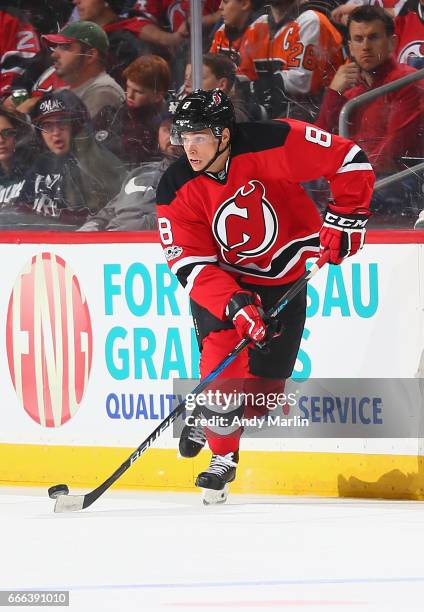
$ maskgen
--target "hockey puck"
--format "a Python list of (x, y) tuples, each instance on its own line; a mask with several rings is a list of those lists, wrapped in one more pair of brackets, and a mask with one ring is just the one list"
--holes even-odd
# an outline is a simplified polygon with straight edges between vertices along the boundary
[(69, 489), (67, 485), (65, 484), (59, 484), (54, 486), (53, 486), (48, 489), (48, 494), (50, 498), (55, 499), (59, 496), (62, 495), (68, 495), (69, 493)]

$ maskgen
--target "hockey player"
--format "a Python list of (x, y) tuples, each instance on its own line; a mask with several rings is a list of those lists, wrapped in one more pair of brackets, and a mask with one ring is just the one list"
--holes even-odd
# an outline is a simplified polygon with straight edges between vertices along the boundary
[[(161, 240), (169, 266), (189, 293), (201, 354), (200, 371), (203, 378), (232, 350), (242, 336), (252, 340), (251, 348), (241, 353), (223, 374), (228, 380), (241, 381), (249, 395), (282, 392), (294, 366), (305, 321), (306, 289), (290, 302), (280, 315), (283, 331), (263, 350), (273, 333), (264, 319), (264, 311), (271, 307), (288, 287), (304, 273), (306, 259), (328, 248), (330, 263), (339, 264), (362, 248), (374, 178), (373, 171), (364, 153), (352, 142), (318, 129), (312, 125), (294, 120), (280, 120), (258, 123), (235, 124), (232, 103), (221, 90), (196, 90), (179, 103), (171, 130), (174, 144), (182, 144), (186, 153), (165, 172), (157, 190), (158, 220)], [(248, 405), (232, 405), (226, 410), (226, 423), (206, 427), (205, 432), (212, 455), (210, 466), (196, 478), (196, 485), (205, 489), (205, 502), (225, 501), (228, 483), (235, 479), (241, 430), (233, 416), (265, 414), (266, 408), (253, 402)], [(323, 176), (329, 181), (334, 199), (329, 204), (323, 225), (315, 207), (299, 183)], [(200, 427), (190, 424), (184, 428), (180, 442), (180, 451), (183, 456), (195, 456), (206, 441)], [(207, 418), (223, 412), (212, 403), (201, 411)]]

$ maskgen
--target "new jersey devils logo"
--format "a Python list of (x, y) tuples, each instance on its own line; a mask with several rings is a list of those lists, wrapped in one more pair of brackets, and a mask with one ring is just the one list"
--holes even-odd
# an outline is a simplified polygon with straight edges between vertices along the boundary
[(402, 49), (399, 55), (399, 62), (408, 64), (418, 69), (424, 67), (424, 46), (423, 42), (418, 40), (410, 42)]
[(245, 259), (263, 254), (270, 249), (276, 240), (278, 229), (278, 223), (276, 214), (272, 206), (265, 196), (265, 187), (260, 181), (252, 180), (247, 184), (243, 186), (220, 206), (215, 215), (212, 226), (215, 238), (222, 247), (221, 251), (224, 259), (231, 264), (239, 263)]

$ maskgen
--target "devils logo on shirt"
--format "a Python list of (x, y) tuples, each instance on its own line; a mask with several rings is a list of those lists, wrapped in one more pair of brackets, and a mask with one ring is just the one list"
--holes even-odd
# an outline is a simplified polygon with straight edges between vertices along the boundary
[(212, 225), (215, 238), (220, 244), (223, 259), (231, 264), (239, 263), (247, 258), (252, 258), (266, 253), (273, 245), (276, 239), (278, 231), (278, 220), (274, 209), (265, 196), (265, 186), (259, 181), (251, 179), (248, 184), (240, 187), (234, 195), (229, 198), (220, 206), (215, 214)]

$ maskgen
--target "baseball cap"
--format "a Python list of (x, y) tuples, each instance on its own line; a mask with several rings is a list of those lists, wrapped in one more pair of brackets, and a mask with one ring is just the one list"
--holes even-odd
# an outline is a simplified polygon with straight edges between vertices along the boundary
[(47, 93), (38, 100), (37, 103), (30, 113), (33, 124), (39, 126), (43, 121), (52, 117), (57, 118), (69, 119), (76, 123), (83, 124), (89, 122), (89, 117), (88, 112), (83, 102), (71, 91), (64, 89)]
[(41, 36), (49, 43), (58, 44), (71, 43), (77, 41), (85, 44), (90, 47), (97, 49), (101, 54), (106, 55), (109, 46), (109, 42), (106, 34), (102, 28), (96, 23), (88, 21), (77, 21), (71, 23), (63, 28), (58, 34), (50, 34)]

